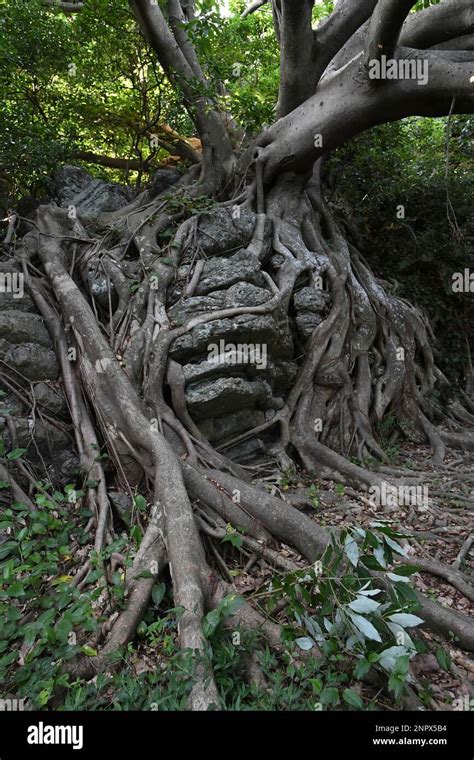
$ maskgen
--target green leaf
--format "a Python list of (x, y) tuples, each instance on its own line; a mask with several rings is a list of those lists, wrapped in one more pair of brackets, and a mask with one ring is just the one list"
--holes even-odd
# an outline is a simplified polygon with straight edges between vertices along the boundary
[(337, 689), (333, 687), (326, 687), (322, 692), (320, 696), (320, 700), (323, 705), (328, 705), (332, 704), (335, 705), (339, 703), (339, 693)]
[(16, 448), (7, 454), (7, 459), (11, 461), (18, 459), (25, 453), (26, 453), (27, 449), (23, 448)]
[(406, 647), (399, 645), (401, 646), (393, 646), (386, 649), (380, 653), (379, 658), (379, 664), (388, 672), (394, 672), (398, 658), (407, 654), (407, 650)]
[(359, 658), (354, 670), (354, 674), (357, 679), (362, 679), (369, 671), (371, 667), (371, 663), (365, 658)]
[(359, 559), (359, 548), (357, 543), (353, 536), (347, 534), (345, 541), (344, 549), (347, 557), (353, 566), (356, 567), (358, 563)]
[(85, 654), (90, 657), (96, 657), (97, 655), (97, 650), (87, 645), (85, 645), (81, 647), (81, 651)]
[(348, 606), (355, 612), (364, 614), (373, 612), (380, 607), (380, 603), (366, 596), (358, 596), (355, 600), (351, 602)]
[(320, 679), (316, 678), (310, 678), (309, 681), (313, 687), (313, 689), (316, 694), (320, 694), (322, 690), (323, 686), (322, 682)]
[(50, 696), (50, 690), (46, 689), (45, 689), (41, 691), (40, 692), (38, 696), (38, 704), (41, 706), (45, 706), (49, 700)]
[(308, 651), (313, 648), (314, 644), (314, 642), (308, 637), (300, 637), (296, 639), (295, 638), (295, 643), (300, 649), (304, 651)]
[(451, 658), (448, 652), (443, 648), (439, 647), (436, 652), (436, 658), (441, 668), (446, 671), (450, 673), (451, 663)]
[(233, 531), (228, 533), (221, 539), (222, 543), (226, 542), (230, 542), (235, 548), (240, 549), (243, 544), (243, 540), (241, 536), (237, 532)]
[(203, 621), (203, 632), (206, 638), (210, 638), (218, 626), (221, 620), (218, 608), (208, 612)]
[(146, 501), (146, 499), (140, 494), (136, 494), (133, 499), (133, 502), (136, 509), (141, 512), (146, 511), (147, 506)]
[(384, 535), (384, 539), (387, 544), (391, 548), (397, 553), (403, 556), (407, 556), (407, 554), (406, 549), (405, 549), (397, 542), (392, 539), (386, 535)]
[(361, 710), (364, 709), (364, 705), (363, 701), (359, 695), (353, 690), (349, 688), (346, 688), (343, 693), (343, 698), (346, 703), (351, 706)]
[(389, 683), (388, 684), (389, 690), (393, 692), (397, 701), (403, 693), (405, 686), (405, 680), (401, 676), (396, 673), (392, 673), (389, 679)]
[(387, 577), (391, 580), (396, 583), (410, 583), (410, 579), (408, 576), (398, 575), (394, 573), (388, 572)]
[(388, 619), (397, 624), (403, 627), (414, 627), (419, 625), (425, 622), (420, 618), (418, 616), (406, 613), (396, 613), (391, 615), (390, 615)]
[(153, 603), (157, 606), (159, 606), (165, 595), (166, 591), (166, 583), (161, 583), (153, 586), (152, 593), (152, 597)]
[(409, 576), (419, 571), (419, 568), (415, 565), (399, 565), (392, 571), (396, 574), (402, 576)]
[(362, 616), (354, 613), (350, 611), (349, 615), (354, 624), (359, 631), (370, 640), (373, 640), (381, 643), (382, 640), (377, 630), (372, 623)]
[(8, 595), (14, 597), (18, 597), (25, 596), (25, 591), (23, 583), (19, 581), (16, 581), (8, 587)]

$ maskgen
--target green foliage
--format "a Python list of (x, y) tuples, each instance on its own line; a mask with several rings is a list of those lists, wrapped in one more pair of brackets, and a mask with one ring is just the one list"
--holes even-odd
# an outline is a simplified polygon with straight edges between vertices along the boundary
[[(191, 133), (191, 124), (179, 97), (164, 79), (163, 74), (138, 30), (127, 0), (117, 0), (111, 15), (109, 0), (88, 0), (81, 12), (70, 16), (44, 6), (40, 0), (11, 0), (1, 16), (0, 72), (0, 129), (6, 136), (0, 157), (2, 193), (12, 197), (24, 192), (35, 193), (48, 192), (48, 175), (57, 163), (72, 158), (77, 150), (128, 158), (147, 159), (151, 154), (150, 136), (156, 124), (166, 123), (185, 134)], [(129, 175), (93, 167), (95, 174), (126, 180)]]
[[(74, 633), (80, 627), (84, 633), (92, 633), (99, 624), (93, 614), (93, 604), (101, 592), (100, 588), (85, 592), (72, 587), (71, 527), (75, 532), (75, 539), (83, 542), (86, 538), (77, 525), (71, 526), (70, 510), (71, 502), (67, 492), (52, 491), (39, 482), (35, 499), (38, 508), (33, 514), (22, 504), (14, 501), (9, 508), (2, 510), (0, 529), (8, 532), (8, 539), (0, 545), (0, 617), (3, 622), (0, 634), (0, 680), (6, 690), (27, 698), (31, 703), (40, 707), (47, 705), (53, 690), (62, 685), (67, 686), (67, 678), (61, 671), (61, 665), (80, 651)], [(77, 516), (86, 521), (91, 512), (82, 508)], [(82, 650), (91, 657), (94, 652)]]
[[(304, 651), (318, 648), (322, 655), (321, 672), (331, 674), (337, 663), (346, 673), (351, 668), (356, 679), (361, 679), (373, 667), (390, 677), (389, 686), (397, 700), (402, 696), (405, 685), (411, 678), (408, 671), (409, 660), (417, 653), (417, 645), (407, 631), (423, 622), (415, 613), (417, 606), (416, 596), (408, 577), (416, 568), (399, 568), (386, 574), (392, 584), (387, 588), (378, 588), (370, 572), (385, 570), (391, 566), (395, 555), (404, 555), (404, 550), (396, 540), (400, 535), (387, 524), (376, 523), (373, 531), (356, 528), (342, 531), (339, 537), (333, 537), (322, 558), (312, 567), (296, 571), (284, 577), (273, 577), (266, 590), (268, 614), (282, 599), (287, 602), (286, 613), (292, 624), (286, 627), (286, 638)], [(330, 690), (321, 691), (321, 703), (336, 706), (342, 699), (351, 706), (361, 709), (360, 699), (331, 685)]]
[(474, 259), (471, 242), (473, 231), (471, 200), (474, 189), (472, 139), (474, 121), (471, 116), (453, 116), (448, 128), (448, 119), (411, 118), (397, 123), (380, 126), (361, 135), (333, 154), (327, 164), (327, 177), (331, 187), (329, 194), (350, 234), (388, 290), (425, 309), (437, 339), (436, 362), (451, 381), (462, 383), (465, 369), (468, 363), (467, 344), (472, 341), (474, 320), (472, 297), (452, 292), (452, 274), (474, 268)]

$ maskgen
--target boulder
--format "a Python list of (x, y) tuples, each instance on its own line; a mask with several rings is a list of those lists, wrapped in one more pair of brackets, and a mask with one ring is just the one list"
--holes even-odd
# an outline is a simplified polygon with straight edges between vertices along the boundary
[(211, 312), (224, 308), (225, 300), (225, 292), (210, 293), (208, 296), (194, 296), (180, 301), (168, 309), (168, 317), (178, 325), (185, 323), (192, 317)]
[(296, 317), (296, 322), (299, 333), (303, 341), (309, 340), (315, 328), (322, 322), (323, 318), (317, 314), (309, 312), (299, 312)]
[(261, 286), (266, 283), (260, 271), (260, 262), (256, 256), (243, 249), (241, 249), (229, 257), (217, 257), (206, 261), (198, 284), (195, 291), (196, 295), (205, 295), (217, 290), (230, 288), (233, 285), (245, 281)]
[(226, 378), (221, 377), (215, 380), (190, 385), (186, 389), (186, 399), (189, 411), (195, 419), (204, 419), (212, 416), (218, 410), (222, 415), (243, 408), (250, 409), (258, 407), (264, 409), (272, 407), (272, 397), (271, 388), (266, 381), (248, 381), (241, 378), (230, 377)]
[(149, 189), (150, 197), (153, 199), (173, 186), (181, 177), (180, 172), (174, 169), (157, 169), (153, 174)]
[(210, 211), (202, 214), (199, 221), (196, 239), (196, 246), (208, 256), (222, 255), (247, 246), (252, 237), (256, 221), (256, 214), (248, 209), (240, 207), (238, 215), (234, 213), (234, 206), (220, 206)]
[(83, 169), (75, 166), (65, 165), (56, 171), (53, 178), (53, 193), (59, 205), (64, 208), (75, 207), (77, 215), (87, 220), (91, 220), (103, 213), (117, 210), (126, 205), (136, 196), (136, 190), (113, 182), (108, 182), (95, 178)]
[(15, 370), (23, 375), (29, 380), (53, 380), (58, 378), (59, 374), (59, 367), (55, 353), (52, 349), (45, 347), (35, 343), (24, 343), (17, 345), (10, 345), (4, 352), (0, 344), (0, 357)]
[(330, 294), (327, 292), (317, 288), (305, 287), (294, 294), (294, 305), (296, 310), (317, 313), (323, 312), (327, 307), (330, 301)]
[(227, 343), (265, 345), (269, 356), (285, 359), (291, 358), (293, 350), (293, 343), (287, 320), (270, 315), (241, 315), (231, 319), (222, 319), (209, 322), (196, 326), (188, 333), (176, 339), (172, 345), (170, 351), (171, 358), (185, 364), (194, 361), (199, 361), (208, 356), (212, 345), (219, 344), (222, 339)]
[(248, 282), (238, 282), (227, 290), (225, 298), (225, 308), (248, 307), (261, 305), (272, 299), (272, 294), (267, 290), (256, 286)]
[(36, 403), (40, 406), (41, 410), (46, 412), (50, 417), (60, 417), (67, 420), (68, 414), (68, 406), (66, 400), (63, 395), (51, 387), (45, 382), (38, 382), (33, 385), (33, 392)]
[(11, 344), (32, 343), (47, 347), (51, 346), (51, 341), (47, 330), (44, 325), (43, 320), (39, 315), (15, 310), (8, 310), (4, 311), (0, 311), (0, 338), (4, 339)]

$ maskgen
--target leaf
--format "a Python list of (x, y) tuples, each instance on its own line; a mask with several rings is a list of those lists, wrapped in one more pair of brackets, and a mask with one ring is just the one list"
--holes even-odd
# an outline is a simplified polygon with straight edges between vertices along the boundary
[(153, 586), (152, 593), (152, 597), (153, 603), (157, 606), (159, 606), (165, 595), (166, 591), (166, 583), (161, 583)]
[(17, 448), (8, 453), (6, 458), (11, 461), (18, 459), (25, 453), (26, 453), (27, 449), (23, 448)]
[(395, 541), (386, 535), (383, 535), (384, 539), (387, 544), (397, 553), (403, 556), (407, 556), (407, 554), (406, 549), (402, 547), (399, 543)]
[(389, 679), (389, 683), (388, 684), (389, 690), (393, 692), (397, 701), (400, 698), (403, 692), (405, 685), (405, 680), (400, 675), (396, 673), (392, 673)]
[(389, 619), (395, 623), (403, 627), (415, 627), (425, 622), (422, 619), (415, 615), (406, 613), (396, 613), (389, 616)]
[(378, 561), (374, 556), (369, 554), (362, 557), (362, 561), (366, 568), (378, 571), (386, 569), (386, 565), (381, 565)]
[(350, 612), (349, 615), (354, 624), (359, 631), (370, 640), (373, 640), (381, 643), (381, 639), (380, 635), (377, 630), (367, 619), (360, 615)]
[(295, 640), (295, 644), (302, 650), (304, 651), (308, 651), (313, 648), (314, 644), (314, 642), (308, 637), (300, 637)]
[(226, 542), (230, 542), (232, 546), (238, 549), (242, 548), (243, 542), (243, 538), (235, 531), (228, 533), (221, 539), (222, 543)]
[(310, 678), (309, 681), (313, 687), (313, 689), (316, 694), (320, 693), (323, 687), (322, 681), (318, 678)]
[(363, 701), (359, 695), (353, 690), (349, 688), (346, 688), (343, 693), (343, 698), (345, 702), (349, 705), (358, 709), (364, 709), (364, 705)]
[(81, 651), (85, 654), (90, 657), (93, 657), (97, 656), (97, 650), (87, 645), (85, 645), (81, 647)]
[(38, 704), (41, 706), (45, 706), (49, 700), (50, 696), (50, 692), (48, 689), (44, 689), (39, 693), (38, 698)]
[(370, 669), (371, 664), (368, 660), (364, 658), (360, 658), (357, 662), (354, 670), (354, 674), (356, 678), (361, 679), (367, 674)]
[(364, 589), (357, 591), (358, 595), (369, 596), (375, 596), (381, 593), (381, 589), (369, 589), (365, 590)]
[(400, 565), (395, 568), (393, 572), (398, 575), (405, 576), (409, 576), (419, 571), (418, 566), (414, 565)]
[(398, 645), (406, 647), (408, 649), (416, 649), (415, 645), (413, 641), (405, 629), (401, 626), (397, 624), (392, 622), (386, 621), (388, 627), (392, 633)]
[(347, 556), (352, 565), (355, 567), (357, 566), (359, 559), (359, 548), (356, 541), (352, 535), (346, 536), (344, 549)]
[(25, 592), (23, 584), (19, 581), (16, 581), (8, 587), (8, 595), (14, 597), (20, 597), (25, 595)]
[(374, 611), (380, 607), (380, 603), (376, 601), (365, 596), (359, 596), (348, 605), (351, 609), (358, 613), (369, 613)]
[(206, 638), (209, 638), (214, 632), (219, 624), (221, 619), (217, 608), (208, 612), (203, 621), (203, 632)]
[(147, 504), (146, 503), (146, 499), (140, 494), (136, 494), (133, 499), (134, 506), (137, 510), (141, 511), (145, 511), (146, 509)]
[(337, 689), (333, 687), (328, 687), (323, 690), (320, 696), (320, 700), (322, 704), (338, 704), (340, 700), (339, 699), (339, 693)]
[(394, 573), (389, 572), (388, 574), (387, 572), (387, 577), (391, 580), (396, 583), (401, 583), (399, 582), (406, 583), (410, 583), (410, 579), (408, 576), (398, 575)]
[(407, 651), (406, 647), (399, 645), (401, 646), (393, 646), (381, 652), (378, 661), (381, 666), (388, 672), (394, 671), (396, 662), (399, 657), (407, 654), (408, 649)]
[(56, 610), (50, 609), (42, 613), (38, 618), (36, 622), (42, 626), (48, 626), (52, 622), (56, 615)]
[(380, 565), (385, 569), (387, 568), (387, 564), (386, 560), (383, 546), (379, 546), (374, 549), (374, 556), (379, 564)]
[(217, 608), (220, 614), (222, 619), (230, 616), (238, 609), (243, 605), (245, 601), (243, 597), (236, 594), (229, 594), (221, 600)]
[(448, 652), (443, 648), (439, 647), (436, 652), (436, 658), (441, 668), (446, 671), (450, 673), (451, 663), (451, 658)]

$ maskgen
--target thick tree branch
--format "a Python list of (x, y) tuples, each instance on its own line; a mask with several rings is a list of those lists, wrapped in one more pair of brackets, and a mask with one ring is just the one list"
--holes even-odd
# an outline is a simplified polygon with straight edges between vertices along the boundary
[(269, 2), (269, 0), (255, 0), (250, 3), (241, 15), (241, 18), (244, 18), (258, 10)]
[(314, 0), (281, 0), (280, 49), (280, 85), (278, 115), (283, 116), (287, 114), (302, 103), (313, 94), (317, 83), (314, 73), (313, 59), (314, 55), (314, 37), (311, 24)]
[(260, 144), (265, 148), (260, 158), (264, 163), (264, 179), (268, 184), (276, 172), (287, 170), (304, 171), (312, 167), (315, 160), (363, 131), (377, 125), (401, 119), (411, 115), (440, 116), (449, 114), (452, 104), (454, 113), (474, 113), (474, 66), (472, 62), (456, 61), (446, 57), (446, 52), (430, 51), (422, 52), (401, 47), (399, 54), (404, 59), (411, 59), (416, 71), (416, 62), (428, 64), (428, 82), (422, 86), (416, 78), (405, 78), (386, 81), (386, 86), (374, 89), (366, 85), (361, 61), (356, 61), (339, 74), (327, 80), (323, 79), (316, 94), (293, 112), (277, 122), (261, 137)]
[(433, 50), (459, 50), (470, 51), (474, 50), (474, 34), (468, 34), (456, 38), (450, 39), (445, 42), (436, 45), (431, 48)]
[(474, 32), (474, 8), (472, 0), (445, 0), (445, 2), (414, 14), (410, 14), (405, 23), (400, 36), (400, 45), (407, 47), (425, 49), (464, 35), (468, 35)]
[(394, 57), (395, 52), (402, 27), (407, 16), (411, 9), (415, 4), (415, 0), (379, 0), (374, 11), (369, 25), (366, 50), (366, 61), (380, 61), (383, 54), (388, 60)]
[(319, 80), (328, 65), (346, 43), (370, 17), (377, 3), (377, 0), (340, 0), (333, 12), (315, 31), (315, 41), (317, 50), (315, 63), (317, 80)]
[[(205, 78), (198, 78), (166, 21), (159, 5), (151, 0), (130, 0), (130, 4), (142, 31), (156, 53), (161, 64), (170, 81), (183, 92), (188, 110), (195, 123), (204, 148), (203, 170), (219, 175), (225, 175), (230, 171), (233, 164), (233, 151), (230, 139), (214, 102), (207, 96), (203, 94), (203, 85), (207, 84)], [(186, 47), (186, 53), (190, 56), (190, 49)]]
[(168, 21), (174, 36), (183, 54), (191, 68), (194, 74), (201, 82), (205, 83), (205, 77), (197, 56), (196, 52), (188, 37), (185, 29), (186, 19), (181, 5), (179, 0), (167, 0), (167, 7)]
[(147, 162), (143, 162), (136, 159), (132, 159), (116, 157), (112, 157), (100, 154), (96, 154), (92, 152), (83, 152), (79, 151), (72, 154), (71, 158), (76, 159), (106, 167), (127, 171), (149, 171), (150, 167)]
[(63, 2), (60, 0), (42, 0), (44, 6), (56, 8), (64, 12), (68, 13), (72, 13), (79, 12), (84, 6), (84, 2)]

